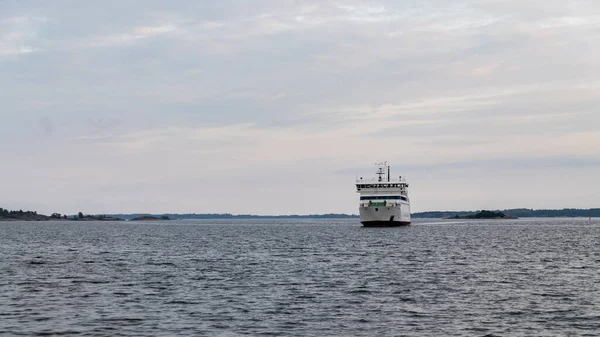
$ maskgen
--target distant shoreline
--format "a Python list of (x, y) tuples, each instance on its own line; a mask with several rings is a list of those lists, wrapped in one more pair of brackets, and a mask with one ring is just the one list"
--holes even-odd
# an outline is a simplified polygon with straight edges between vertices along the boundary
[[(187, 213), (183, 214), (175, 213), (154, 214), (140, 213), (134, 214), (107, 214), (107, 216), (117, 217), (129, 220), (136, 217), (145, 216), (150, 216), (157, 217), (166, 216), (172, 219), (177, 219), (181, 220), (190, 219), (205, 219), (209, 220), (228, 219), (346, 219), (360, 218), (355, 214), (334, 213), (324, 214), (292, 215), (256, 215), (246, 214), (216, 213), (204, 213), (200, 214), (194, 213)], [(600, 217), (600, 208), (590, 209), (536, 210), (535, 209), (517, 209), (495, 210), (494, 211), (503, 213), (509, 218), (538, 218), (580, 217), (584, 218), (593, 217)], [(418, 219), (421, 218), (425, 219), (430, 218), (435, 219), (452, 218), (457, 216), (465, 218), (476, 215), (480, 210), (475, 211), (438, 211), (416, 212), (411, 214), (412, 218)]]
[(518, 219), (518, 217), (510, 216), (507, 215), (502, 212), (487, 211), (483, 210), (473, 215), (469, 215), (463, 216), (456, 215), (452, 217), (444, 218), (447, 219), (453, 219), (474, 220), (489, 220), (496, 219), (501, 220)]
[[(136, 218), (158, 218), (155, 220), (166, 220), (166, 218), (173, 220), (181, 220), (192, 219), (197, 220), (240, 219), (244, 220), (253, 219), (355, 219), (360, 217), (355, 214), (334, 213), (322, 214), (294, 215), (262, 215), (242, 214), (220, 213), (184, 213), (186, 214), (172, 213), (155, 214), (147, 213), (117, 214), (89, 215), (71, 215), (65, 216), (56, 213), (50, 216), (43, 215), (32, 211), (10, 211), (0, 208), (0, 222), (3, 221), (130, 221)], [(552, 210), (546, 209), (538, 210), (521, 208), (523, 209), (517, 209), (495, 210), (504, 213), (507, 217), (514, 218), (559, 218), (563, 217), (572, 218), (596, 218), (600, 217), (600, 208), (586, 209), (572, 209)], [(412, 213), (412, 217), (416, 219), (445, 219), (443, 218), (467, 219), (477, 214), (480, 211), (429, 211)]]

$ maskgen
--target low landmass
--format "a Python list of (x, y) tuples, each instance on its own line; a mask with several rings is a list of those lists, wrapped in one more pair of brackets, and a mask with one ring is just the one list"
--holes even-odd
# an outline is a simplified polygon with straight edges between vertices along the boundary
[[(516, 209), (493, 210), (496, 212), (501, 212), (510, 217), (521, 218), (542, 217), (583, 217), (587, 218), (592, 217), (600, 217), (600, 208), (584, 209), (575, 209), (571, 208), (561, 209), (535, 209), (520, 208)], [(410, 214), (414, 218), (454, 218), (457, 216), (461, 217), (472, 216), (478, 213), (478, 211), (429, 211), (425, 212), (419, 212)]]
[(109, 216), (103, 215), (86, 215), (81, 218), (77, 217), (67, 217), (67, 220), (78, 221), (124, 221), (124, 219), (116, 217)]
[(207, 213), (199, 214), (195, 213), (179, 214), (174, 213), (162, 214), (137, 213), (131, 214), (84, 215), (81, 211), (76, 215), (63, 215), (59, 213), (54, 213), (49, 216), (43, 215), (33, 211), (11, 211), (0, 209), (0, 221), (48, 221), (57, 220), (80, 221), (151, 221), (170, 220), (177, 219), (181, 220), (190, 219), (208, 219), (212, 220), (223, 219), (333, 219), (358, 218), (359, 215), (338, 213), (298, 215), (260, 215), (242, 214), (236, 215), (229, 213)]
[(128, 221), (153, 221), (172, 220), (167, 216), (162, 216), (158, 217), (154, 216), (142, 216), (134, 218), (133, 218)]
[(138, 213), (134, 214), (111, 214), (109, 215), (129, 220), (136, 218), (147, 216), (159, 218), (165, 216), (171, 219), (185, 220), (188, 219), (207, 219), (211, 220), (224, 219), (333, 219), (354, 218), (358, 218), (358, 215), (350, 214), (333, 213), (327, 214), (292, 215), (260, 215), (242, 214), (236, 215), (229, 213), (200, 213), (202, 214), (192, 213), (181, 214), (173, 213), (157, 214)]
[(11, 210), (0, 208), (0, 221), (54, 221), (58, 220), (69, 221), (123, 221), (124, 219), (112, 216), (102, 215), (85, 215), (80, 212), (76, 215), (63, 215), (59, 213), (54, 213), (48, 216), (47, 215), (39, 214), (35, 211)]
[(498, 211), (493, 211), (483, 210), (475, 214), (463, 216), (456, 215), (447, 219), (517, 219), (517, 217), (511, 216), (509, 216), (502, 212)]
[(11, 211), (6, 209), (0, 208), (0, 221), (45, 221), (49, 219), (49, 217), (38, 213), (34, 211), (21, 211), (23, 210), (15, 211)]
[[(224, 219), (334, 219), (357, 218), (360, 216), (354, 214), (335, 213), (323, 214), (293, 215), (261, 215), (241, 214), (237, 215), (229, 213), (188, 213), (184, 214), (168, 213), (163, 214), (111, 214), (109, 215), (129, 220), (141, 216), (152, 216), (156, 217), (167, 216), (171, 219), (207, 219), (211, 220)], [(504, 218), (509, 219), (535, 217), (600, 217), (600, 208), (588, 209), (575, 209), (549, 210), (545, 209), (539, 210), (522, 208), (516, 209), (494, 210), (489, 212), (502, 212), (505, 216)], [(414, 218), (449, 218), (474, 216), (481, 211), (436, 211), (418, 212), (410, 214)]]
[[(39, 214), (35, 211), (9, 210), (0, 208), (0, 221), (50, 221), (54, 220), (83, 221), (122, 221), (126, 220), (143, 221), (184, 219), (208, 219), (212, 220), (223, 219), (334, 219), (359, 218), (356, 214), (333, 213), (325, 214), (291, 215), (260, 215), (242, 214), (236, 215), (229, 213), (191, 213), (179, 214), (175, 213), (153, 214), (145, 213), (123, 214), (85, 215), (81, 212), (75, 215), (63, 215), (59, 213), (48, 215)], [(586, 209), (540, 209), (540, 210), (522, 208), (518, 209), (495, 210), (486, 212), (503, 213), (504, 217), (484, 213), (476, 216), (483, 211), (432, 211), (411, 213), (413, 218), (428, 218), (477, 219), (484, 219), (498, 218), (507, 219), (537, 217), (600, 217), (600, 208)]]

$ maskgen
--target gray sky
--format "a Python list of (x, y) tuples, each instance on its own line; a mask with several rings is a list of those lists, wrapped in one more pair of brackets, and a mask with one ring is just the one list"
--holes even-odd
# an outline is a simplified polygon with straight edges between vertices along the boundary
[(458, 209), (600, 207), (600, 1), (429, 0), (425, 1), (32, 1), (0, 1), (0, 149), (0, 207), (34, 209), (44, 213), (181, 212), (221, 212), (267, 214), (357, 212), (357, 195), (354, 190), (355, 175), (374, 172), (373, 162), (386, 160), (409, 180), (413, 211)]

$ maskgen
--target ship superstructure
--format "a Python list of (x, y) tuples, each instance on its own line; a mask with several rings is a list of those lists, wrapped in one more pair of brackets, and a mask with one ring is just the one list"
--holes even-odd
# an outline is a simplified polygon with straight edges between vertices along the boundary
[(411, 224), (410, 209), (410, 200), (408, 196), (408, 184), (402, 176), (394, 177), (391, 176), (391, 168), (386, 162), (376, 164), (378, 167), (375, 178), (369, 178), (358, 177), (356, 181), (356, 187), (357, 191), (360, 195), (359, 208), (360, 220), (363, 225), (367, 227), (400, 226)]

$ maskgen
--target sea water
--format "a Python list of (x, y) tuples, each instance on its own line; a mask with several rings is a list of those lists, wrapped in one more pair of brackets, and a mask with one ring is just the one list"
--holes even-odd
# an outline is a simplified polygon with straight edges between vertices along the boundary
[(0, 335), (54, 335), (121, 336), (147, 335), (232, 336), (250, 335), (295, 336), (381, 336), (385, 335), (430, 336), (597, 336), (600, 332), (600, 222), (576, 219), (479, 221), (419, 220), (409, 227), (387, 228), (364, 228), (354, 219), (341, 220), (245, 220), (227, 221), (195, 220), (142, 223), (126, 222), (0, 222)]

